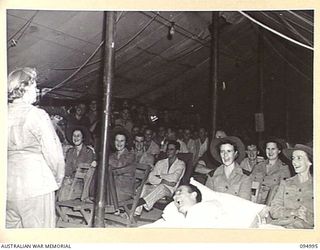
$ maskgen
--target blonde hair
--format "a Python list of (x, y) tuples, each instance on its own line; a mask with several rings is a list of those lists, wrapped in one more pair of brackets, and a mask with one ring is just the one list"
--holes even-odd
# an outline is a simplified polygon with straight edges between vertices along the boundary
[(13, 71), (8, 75), (7, 89), (8, 97), (8, 101), (11, 102), (15, 100), (16, 99), (22, 98), (25, 92), (25, 87), (30, 85), (35, 84), (36, 78), (37, 78), (37, 74), (36, 69), (28, 67), (23, 67), (25, 68), (20, 68)]

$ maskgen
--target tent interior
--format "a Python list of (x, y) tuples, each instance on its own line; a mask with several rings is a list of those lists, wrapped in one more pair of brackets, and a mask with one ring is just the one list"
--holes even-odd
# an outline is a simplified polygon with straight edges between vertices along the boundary
[[(218, 42), (217, 127), (221, 127), (235, 135), (238, 129), (255, 129), (254, 114), (260, 112), (264, 114), (266, 134), (280, 136), (294, 143), (298, 142), (303, 143), (312, 140), (313, 132), (313, 58), (314, 10), (281, 10), (277, 11), (219, 11)], [(166, 109), (199, 114), (202, 125), (210, 120), (212, 73), (211, 67), (212, 31), (212, 12), (206, 11), (117, 11), (116, 16), (115, 47), (115, 68), (112, 89), (112, 98), (116, 100), (124, 98), (145, 104), (158, 110)], [(37, 68), (39, 87), (42, 92), (41, 105), (61, 105), (94, 99), (102, 101), (103, 91), (101, 49), (103, 45), (103, 11), (61, 11), (39, 10), (19, 10), (9, 9), (7, 13), (7, 57), (8, 73), (18, 67), (30, 66)]]

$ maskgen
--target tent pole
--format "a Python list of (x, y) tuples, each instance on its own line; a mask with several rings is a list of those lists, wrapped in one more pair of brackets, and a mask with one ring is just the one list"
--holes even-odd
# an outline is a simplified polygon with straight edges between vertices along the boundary
[[(264, 74), (263, 76), (264, 70), (264, 47), (263, 36), (264, 36), (263, 32), (263, 28), (259, 27), (258, 38), (258, 67), (259, 81), (258, 92), (259, 102), (258, 100), (259, 113), (264, 114), (263, 112), (264, 110), (264, 86), (263, 82)], [(260, 129), (258, 132), (258, 144), (261, 142), (262, 138), (262, 133), (263, 133)], [(263, 122), (264, 124), (264, 119)]]
[(215, 11), (213, 12), (212, 13), (212, 26), (213, 30), (211, 32), (211, 52), (210, 57), (211, 61), (210, 68), (210, 101), (211, 107), (210, 105), (211, 113), (210, 111), (211, 117), (211, 126), (212, 136), (208, 138), (213, 138), (217, 128), (216, 120), (217, 114), (217, 109), (218, 97), (217, 93), (218, 77), (218, 63), (219, 57), (218, 53), (219, 45), (218, 27), (219, 21), (219, 11)]
[(107, 140), (109, 132), (109, 126), (111, 119), (111, 98), (112, 90), (111, 92), (114, 77), (113, 73), (114, 69), (114, 45), (115, 23), (116, 12), (110, 11), (106, 12), (105, 10), (104, 15), (104, 21), (103, 25), (104, 29), (103, 31), (105, 35), (105, 41), (102, 54), (103, 54), (103, 58), (102, 62), (103, 68), (103, 82), (104, 92), (103, 107), (104, 109), (102, 123), (102, 127), (101, 158), (100, 163), (98, 169), (98, 184), (96, 201), (95, 210), (94, 223), (94, 227), (104, 227), (105, 203), (105, 197), (107, 170), (109, 154), (109, 141)]

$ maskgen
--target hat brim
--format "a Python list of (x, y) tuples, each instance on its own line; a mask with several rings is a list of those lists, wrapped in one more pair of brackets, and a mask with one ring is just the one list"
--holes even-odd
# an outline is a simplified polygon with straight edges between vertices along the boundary
[(299, 150), (304, 151), (307, 155), (310, 161), (313, 163), (313, 152), (312, 148), (302, 144), (297, 144), (293, 147), (295, 148), (288, 148), (283, 150), (283, 153), (286, 158), (290, 160), (292, 160), (292, 155), (294, 151)]
[(243, 143), (240, 138), (233, 136), (226, 136), (228, 137), (220, 138), (214, 138), (211, 143), (210, 146), (210, 151), (213, 158), (217, 161), (221, 163), (222, 163), (222, 160), (220, 154), (220, 145), (224, 143), (229, 143), (236, 146), (237, 147), (238, 155), (235, 161), (240, 164), (241, 162), (245, 157), (245, 147)]

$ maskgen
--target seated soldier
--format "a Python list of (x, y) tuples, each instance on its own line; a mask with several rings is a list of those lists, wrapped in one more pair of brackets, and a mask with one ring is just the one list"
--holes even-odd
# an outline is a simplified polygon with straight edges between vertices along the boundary
[(250, 175), (256, 165), (261, 162), (264, 161), (264, 158), (260, 156), (258, 156), (259, 152), (256, 145), (252, 144), (251, 144), (247, 146), (247, 150), (246, 151), (247, 157), (241, 161), (240, 166), (241, 167), (244, 174), (249, 175)]
[(239, 165), (245, 154), (245, 148), (241, 140), (237, 137), (231, 136), (223, 138), (217, 138), (212, 141), (210, 148), (210, 150), (214, 158), (222, 163), (220, 167), (218, 167), (212, 176), (208, 176), (208, 178), (206, 182), (206, 186), (213, 190), (218, 192), (227, 193), (249, 200), (251, 199), (251, 192), (252, 182), (249, 176), (245, 175)]
[(167, 158), (157, 162), (154, 168), (149, 175), (147, 182), (144, 186), (142, 190), (141, 197), (138, 203), (138, 206), (135, 213), (136, 215), (140, 215), (142, 211), (143, 207), (149, 211), (153, 207), (154, 203), (166, 196), (172, 196), (176, 189), (185, 171), (185, 163), (177, 158), (180, 147), (179, 143), (175, 141), (169, 141), (167, 148)]
[(198, 150), (195, 140), (191, 138), (191, 132), (190, 128), (185, 128), (183, 134), (183, 141), (186, 145), (188, 152), (192, 153), (193, 155), (193, 164), (197, 164), (196, 163), (197, 158)]
[(173, 140), (178, 142), (180, 146), (180, 148), (179, 152), (182, 153), (189, 153), (187, 146), (183, 141), (179, 139), (177, 135), (177, 131), (176, 130), (172, 128), (168, 128), (167, 131), (167, 139), (163, 147), (166, 152), (168, 141)]
[(160, 152), (160, 148), (158, 144), (153, 140), (153, 133), (152, 129), (147, 127), (144, 131), (144, 143), (145, 151), (151, 154), (152, 154), (156, 159)]
[[(208, 174), (210, 171), (212, 175), (213, 174), (212, 170), (214, 170), (220, 165), (218, 161), (214, 161), (216, 160), (211, 156), (209, 151), (208, 150), (203, 153), (202, 157), (199, 157), (198, 161), (195, 168), (195, 172), (202, 174)], [(227, 136), (225, 132), (222, 130), (217, 130), (213, 139), (216, 138), (223, 138)]]
[(199, 133), (199, 137), (196, 139), (197, 149), (196, 162), (207, 152), (209, 142), (209, 138), (208, 138), (206, 129), (204, 127), (200, 127), (198, 133)]
[(208, 175), (211, 176), (213, 175), (216, 169), (220, 166), (220, 162), (216, 161), (212, 156), (209, 150), (208, 150), (199, 158), (197, 164), (195, 165), (195, 169), (193, 174), (192, 176), (198, 181), (204, 185), (208, 177)]
[(134, 142), (133, 140), (134, 148), (132, 151), (134, 153), (135, 157), (135, 161), (136, 163), (140, 163), (147, 164), (153, 166), (154, 162), (154, 156), (151, 154), (145, 151), (144, 144), (144, 135), (141, 133), (137, 133), (134, 137)]

